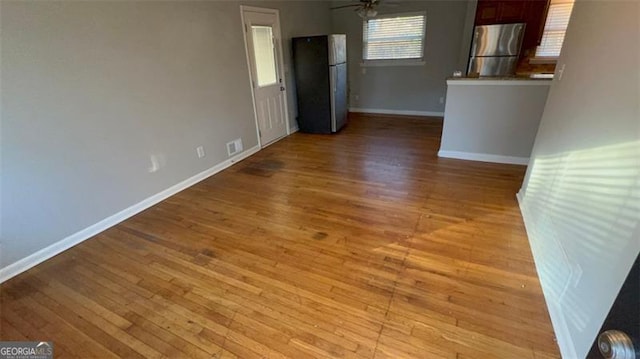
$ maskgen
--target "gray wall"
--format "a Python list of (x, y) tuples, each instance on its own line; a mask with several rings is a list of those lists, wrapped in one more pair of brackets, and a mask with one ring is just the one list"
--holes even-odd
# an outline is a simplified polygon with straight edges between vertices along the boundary
[[(561, 56), (535, 143), (526, 178), (520, 196), (525, 222), (541, 282), (561, 351), (564, 358), (584, 358), (640, 249), (640, 71), (640, 3), (636, 1), (580, 1), (576, 2)], [(557, 76), (564, 65), (562, 80)], [(595, 64), (605, 64), (601, 72)]]
[[(255, 125), (238, 2), (227, 1), (203, 2), (178, 1), (174, 2), (17, 2), (1, 1), (2, 64), (1, 183), (2, 202), (0, 269), (227, 159), (225, 142), (241, 137), (247, 150), (257, 144)], [(251, 5), (280, 8), (283, 37), (329, 32), (330, 18), (327, 2), (255, 2)], [(206, 158), (197, 159), (195, 147), (205, 146)], [(153, 160), (160, 169), (150, 172)], [(296, 103), (290, 91), (290, 105)], [(295, 109), (289, 109), (294, 121)]]
[[(470, 38), (463, 33), (466, 25), (468, 4), (475, 9), (475, 3), (466, 1), (393, 1), (397, 6), (381, 6), (379, 13), (397, 13), (417, 11), (426, 11), (427, 23), (425, 47), (425, 65), (414, 66), (362, 67), (362, 21), (352, 9), (332, 10), (332, 30), (336, 33), (346, 33), (348, 45), (348, 61), (350, 96), (350, 107), (358, 108), (412, 111), (443, 112), (445, 106), (439, 102), (440, 97), (444, 97), (446, 92), (446, 79), (454, 71), (460, 69), (462, 41), (468, 42)], [(343, 2), (334, 2), (334, 6), (344, 4)], [(366, 74), (361, 73), (364, 68)]]
[[(495, 161), (517, 160), (521, 164), (526, 164), (530, 155), (545, 105), (551, 80), (494, 80), (467, 79), (462, 80), (449, 80), (440, 152), (459, 152), (470, 156), (485, 155), (493, 155)], [(439, 153), (447, 157), (452, 154)], [(488, 158), (477, 158), (482, 161)]]
[(457, 68), (464, 73), (466, 73), (466, 69), (468, 64), (475, 22), (475, 18), (477, 6), (477, 0), (467, 0), (467, 5), (463, 31)]

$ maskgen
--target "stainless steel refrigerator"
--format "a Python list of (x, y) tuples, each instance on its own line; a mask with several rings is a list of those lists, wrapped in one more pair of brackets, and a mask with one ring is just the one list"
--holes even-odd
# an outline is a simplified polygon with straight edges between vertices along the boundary
[(516, 23), (512, 24), (475, 26), (470, 55), (470, 59), (467, 74), (469, 75), (478, 74), (481, 76), (505, 76), (514, 75), (521, 48), (525, 27), (525, 23)]
[(298, 124), (300, 132), (315, 133), (333, 133), (338, 131), (347, 123), (347, 92), (346, 35), (342, 34), (292, 38), (295, 80), (298, 109)]

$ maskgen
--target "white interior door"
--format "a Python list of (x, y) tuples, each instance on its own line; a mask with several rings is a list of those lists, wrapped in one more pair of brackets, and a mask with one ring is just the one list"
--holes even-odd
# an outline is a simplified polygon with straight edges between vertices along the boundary
[(288, 123), (285, 82), (282, 60), (282, 50), (279, 19), (277, 10), (256, 8), (243, 6), (241, 9), (245, 32), (245, 41), (250, 71), (258, 131), (261, 147), (269, 144), (287, 135), (289, 130)]

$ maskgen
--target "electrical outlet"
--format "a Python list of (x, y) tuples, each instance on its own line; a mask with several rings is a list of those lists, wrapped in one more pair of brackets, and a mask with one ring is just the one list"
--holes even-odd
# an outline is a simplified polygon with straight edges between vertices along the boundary
[(205, 157), (205, 153), (204, 148), (203, 146), (200, 146), (196, 148), (196, 150), (198, 158), (202, 158)]
[(558, 81), (561, 81), (563, 77), (563, 74), (565, 70), (565, 65), (567, 64), (562, 64), (562, 66), (557, 70), (558, 76)]
[(355, 95), (355, 101), (359, 101), (359, 95)]
[(440, 97), (439, 99), (439, 103), (442, 104), (444, 103), (444, 97)]

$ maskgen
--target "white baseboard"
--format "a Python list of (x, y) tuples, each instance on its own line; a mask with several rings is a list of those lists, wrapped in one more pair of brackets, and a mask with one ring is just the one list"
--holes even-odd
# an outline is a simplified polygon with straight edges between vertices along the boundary
[(440, 150), (438, 153), (439, 157), (459, 159), (477, 161), (498, 163), (511, 164), (526, 165), (530, 162), (528, 157), (522, 157), (506, 156), (490, 154), (453, 151)]
[(24, 258), (5, 267), (0, 269), (0, 283), (5, 281), (80, 243), (121, 222), (183, 190), (219, 172), (244, 159), (254, 154), (260, 150), (260, 146), (255, 146), (208, 169), (172, 186), (148, 198), (100, 221), (65, 238)]
[(289, 134), (291, 134), (295, 133), (299, 131), (299, 127), (297, 126), (295, 127), (293, 127), (289, 129)]
[(399, 110), (382, 109), (362, 108), (349, 108), (349, 112), (367, 113), (374, 114), (402, 115), (411, 116), (419, 116), (440, 117), (444, 117), (444, 112), (421, 111)]

